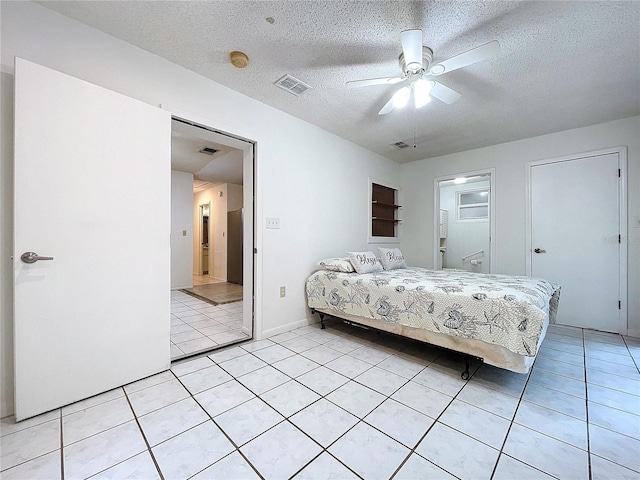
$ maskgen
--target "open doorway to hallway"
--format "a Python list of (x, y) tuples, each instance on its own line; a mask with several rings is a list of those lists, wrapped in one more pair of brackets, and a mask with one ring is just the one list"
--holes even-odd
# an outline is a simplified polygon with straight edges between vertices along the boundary
[[(253, 198), (253, 149), (251, 143), (173, 118), (172, 124), (172, 234), (171, 355), (174, 360), (252, 338), (252, 278), (246, 279), (253, 272), (252, 255), (246, 269), (244, 258), (244, 251), (252, 252), (253, 204), (248, 209), (245, 203)], [(248, 160), (246, 151), (249, 144), (251, 152)], [(246, 250), (244, 245), (248, 240), (249, 245)], [(245, 184), (251, 190), (245, 192)]]

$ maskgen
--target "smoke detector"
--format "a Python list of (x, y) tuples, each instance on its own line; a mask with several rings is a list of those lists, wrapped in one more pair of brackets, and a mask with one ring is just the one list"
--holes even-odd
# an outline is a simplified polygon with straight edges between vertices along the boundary
[(230, 60), (233, 65), (238, 68), (243, 68), (247, 67), (249, 60), (248, 56), (244, 52), (238, 51), (232, 51), (229, 55)]

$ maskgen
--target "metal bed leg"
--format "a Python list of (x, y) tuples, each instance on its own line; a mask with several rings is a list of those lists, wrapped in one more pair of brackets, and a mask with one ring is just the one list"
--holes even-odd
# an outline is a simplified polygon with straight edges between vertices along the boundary
[(324, 318), (325, 314), (321, 312), (319, 312), (319, 314), (321, 322), (321, 329), (326, 329), (325, 323), (324, 322)]
[(465, 372), (464, 370), (461, 374), (461, 378), (464, 380), (468, 380), (470, 376), (470, 371), (469, 373), (470, 365), (470, 361), (468, 356), (465, 356)]

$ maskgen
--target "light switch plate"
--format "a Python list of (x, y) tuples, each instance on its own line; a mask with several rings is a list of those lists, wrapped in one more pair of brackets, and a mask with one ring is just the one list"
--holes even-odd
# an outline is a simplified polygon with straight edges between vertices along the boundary
[(266, 228), (269, 229), (279, 229), (280, 227), (279, 218), (277, 217), (266, 217)]

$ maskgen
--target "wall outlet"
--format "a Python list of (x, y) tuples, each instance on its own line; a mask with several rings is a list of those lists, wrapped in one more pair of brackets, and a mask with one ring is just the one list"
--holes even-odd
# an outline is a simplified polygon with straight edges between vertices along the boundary
[(279, 219), (278, 217), (266, 217), (266, 228), (269, 229), (278, 229), (280, 228)]
[(281, 298), (286, 296), (286, 288), (285, 286), (281, 286), (280, 289), (280, 296)]
[(182, 236), (185, 237), (187, 236), (187, 230), (183, 230), (182, 232)]

